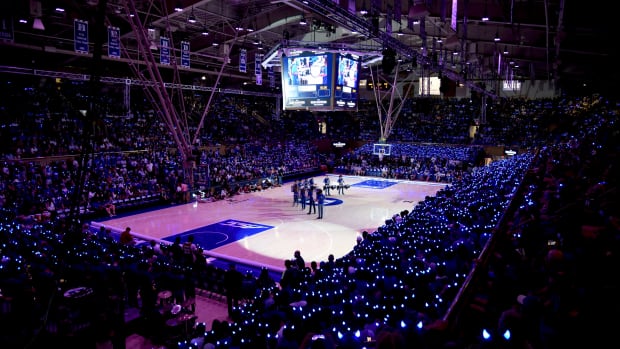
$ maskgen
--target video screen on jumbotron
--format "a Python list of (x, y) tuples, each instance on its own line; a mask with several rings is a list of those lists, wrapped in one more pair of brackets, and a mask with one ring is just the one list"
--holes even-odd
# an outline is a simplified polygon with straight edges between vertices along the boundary
[(347, 54), (347, 55), (338, 53), (336, 56), (336, 79), (334, 87), (334, 109), (339, 110), (357, 110), (358, 96), (360, 59), (358, 55)]
[(333, 54), (328, 52), (312, 51), (289, 51), (287, 55), (282, 54), (282, 74), (283, 108), (286, 110), (332, 110), (332, 102), (333, 94), (332, 90), (333, 80)]

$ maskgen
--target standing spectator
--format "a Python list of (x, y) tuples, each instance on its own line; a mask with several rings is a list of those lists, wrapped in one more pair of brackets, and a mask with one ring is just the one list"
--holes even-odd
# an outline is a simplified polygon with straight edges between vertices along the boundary
[(338, 194), (340, 194), (344, 195), (345, 184), (344, 181), (342, 174), (341, 176), (340, 174), (337, 182)]
[(278, 186), (282, 186), (283, 182), (284, 173), (284, 169), (282, 167), (278, 167), (277, 172), (277, 181), (276, 185)]
[(247, 272), (244, 276), (242, 283), (242, 287), (241, 298), (245, 301), (251, 301), (256, 296), (258, 291), (257, 280), (251, 272)]
[(294, 266), (298, 268), (296, 269), (302, 270), (306, 267), (304, 258), (301, 255), (300, 251), (298, 250), (297, 249), (294, 253), (294, 259), (293, 257)]
[(297, 206), (299, 202), (299, 184), (297, 180), (291, 185), (291, 191), (293, 194), (293, 207)]
[(317, 197), (316, 199), (318, 207), (318, 215), (317, 219), (322, 219), (323, 217), (324, 208), (325, 196), (321, 190), (317, 190)]
[(186, 266), (192, 266), (195, 260), (195, 256), (197, 249), (197, 245), (194, 243), (195, 237), (192, 233), (190, 236), (189, 234), (187, 241), (184, 242), (182, 246), (183, 252), (183, 260)]
[(323, 181), (324, 185), (323, 190), (325, 191), (325, 195), (330, 195), (330, 180), (329, 176), (325, 176)]
[(310, 266), (310, 274), (313, 280), (320, 280), (321, 278), (321, 270), (319, 267), (318, 263), (315, 261), (311, 261)]
[(191, 267), (184, 270), (184, 292), (185, 300), (182, 307), (188, 310), (192, 313), (195, 313), (196, 307), (196, 283), (197, 285), (196, 275)]
[(329, 253), (327, 263), (326, 261), (322, 267), (321, 265), (321, 269), (326, 270), (331, 273), (336, 268), (335, 257), (333, 254), (330, 254)]
[(306, 196), (307, 194), (306, 189), (307, 189), (305, 185), (301, 184), (303, 185), (300, 185), (300, 197), (301, 209), (302, 211), (305, 210), (306, 206)]
[(180, 236), (176, 236), (174, 242), (170, 245), (168, 249), (169, 253), (169, 257), (174, 261), (179, 263), (183, 261), (183, 249)]
[(284, 260), (285, 269), (282, 274), (279, 284), (282, 291), (279, 295), (280, 301), (284, 304), (289, 304), (288, 299), (292, 289), (300, 286), (301, 280), (301, 272), (296, 266), (293, 260), (289, 259)]
[(230, 263), (227, 271), (224, 277), (224, 284), (227, 301), (228, 314), (231, 319), (233, 316), (233, 307), (239, 305), (241, 294), (241, 290), (243, 282), (243, 277), (242, 273), (237, 270), (235, 263)]
[(257, 279), (257, 286), (259, 290), (259, 292), (265, 289), (269, 289), (275, 286), (275, 280), (270, 276), (269, 271), (265, 266), (261, 270), (259, 275)]
[(161, 248), (161, 244), (157, 241), (155, 239), (151, 239), (149, 243), (149, 245), (153, 252), (155, 256), (160, 257), (158, 256), (163, 256), (164, 254)]
[(311, 186), (308, 190), (308, 195), (309, 211), (306, 213), (309, 214), (316, 213), (316, 206), (315, 193), (314, 195), (315, 190), (313, 186)]

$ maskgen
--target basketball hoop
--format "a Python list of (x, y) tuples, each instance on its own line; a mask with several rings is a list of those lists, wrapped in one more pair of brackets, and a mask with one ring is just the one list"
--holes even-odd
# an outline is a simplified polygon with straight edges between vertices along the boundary
[(380, 163), (381, 161), (382, 163), (384, 156), (390, 156), (391, 154), (391, 144), (386, 144), (376, 143), (378, 144), (373, 144), (373, 155), (377, 155), (379, 159)]

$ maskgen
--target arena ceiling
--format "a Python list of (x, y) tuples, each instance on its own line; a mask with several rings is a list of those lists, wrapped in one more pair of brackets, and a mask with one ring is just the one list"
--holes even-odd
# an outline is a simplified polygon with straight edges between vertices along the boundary
[[(178, 47), (182, 41), (190, 42), (191, 68), (180, 71), (182, 83), (214, 83), (221, 70), (220, 86), (234, 88), (254, 83), (254, 54), (263, 54), (267, 65), (274, 66), (277, 75), (281, 51), (295, 47), (357, 52), (369, 66), (382, 65), (386, 47), (394, 50), (400, 76), (440, 75), (483, 90), (491, 89), (492, 82), (507, 78), (525, 80), (553, 81), (557, 87), (567, 90), (612, 93), (618, 80), (616, 36), (612, 10), (581, 1), (549, 0), (458, 0), (453, 23), (451, 0), (426, 1), (414, 0), (339, 0), (20, 0), (2, 3), (0, 17), (12, 30), (12, 37), (3, 39), (0, 65), (5, 68), (44, 69), (85, 73), (97, 72), (103, 76), (131, 77), (147, 63), (137, 29), (147, 33), (155, 44), (151, 51), (156, 58), (159, 50), (157, 36), (170, 38), (173, 55), (179, 56)], [(74, 19), (89, 21), (89, 53), (76, 53), (74, 47)], [(122, 52), (120, 60), (107, 58), (107, 32), (97, 31), (108, 26), (120, 28)], [(239, 51), (246, 49), (248, 64), (247, 73), (239, 72)], [(102, 59), (97, 66), (92, 66), (97, 42), (101, 43)], [(171, 67), (160, 67), (165, 80), (173, 76)]]

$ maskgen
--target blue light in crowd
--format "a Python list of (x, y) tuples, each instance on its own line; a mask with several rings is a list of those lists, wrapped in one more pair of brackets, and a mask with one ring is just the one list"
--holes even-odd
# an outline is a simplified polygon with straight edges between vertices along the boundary
[(491, 339), (491, 335), (489, 331), (487, 329), (483, 329), (482, 334), (482, 338), (487, 341)]

